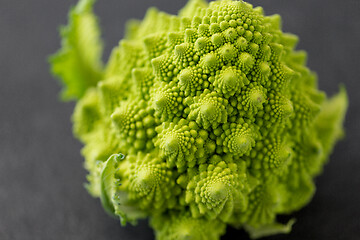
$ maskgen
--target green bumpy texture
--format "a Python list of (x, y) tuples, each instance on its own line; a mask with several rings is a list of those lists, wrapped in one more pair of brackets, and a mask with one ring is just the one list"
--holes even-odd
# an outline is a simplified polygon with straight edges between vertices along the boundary
[(102, 46), (98, 22), (92, 11), (94, 0), (82, 0), (70, 11), (70, 24), (62, 29), (63, 47), (51, 60), (53, 73), (64, 81), (64, 98), (78, 100), (73, 116), (74, 134), (85, 144), (82, 153), (86, 160), (85, 167), (89, 171), (87, 188), (92, 195), (100, 198), (104, 207), (110, 214), (120, 217), (122, 223), (130, 222), (135, 224), (137, 219), (149, 217), (158, 240), (217, 240), (225, 231), (226, 225), (243, 228), (254, 238), (290, 231), (293, 220), (284, 225), (276, 222), (277, 214), (288, 214), (299, 209), (309, 202), (315, 191), (313, 178), (320, 173), (335, 144), (343, 135), (342, 127), (347, 106), (347, 95), (342, 87), (339, 94), (329, 99), (317, 87), (317, 76), (306, 67), (306, 52), (294, 50), (299, 39), (295, 35), (282, 32), (280, 15), (265, 16), (261, 7), (253, 8), (251, 4), (242, 1), (220, 0), (208, 3), (203, 0), (190, 0), (177, 16), (164, 13), (154, 8), (149, 9), (143, 21), (130, 21), (127, 25), (126, 36), (112, 52), (108, 63), (104, 69), (101, 62)]

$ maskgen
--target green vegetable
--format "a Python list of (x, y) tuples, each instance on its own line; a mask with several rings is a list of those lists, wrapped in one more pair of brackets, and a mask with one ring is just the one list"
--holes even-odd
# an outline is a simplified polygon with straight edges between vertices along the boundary
[(288, 214), (299, 209), (309, 202), (315, 191), (313, 178), (320, 174), (335, 144), (343, 135), (342, 127), (347, 106), (347, 96), (343, 87), (335, 97), (328, 99), (325, 94), (317, 89), (317, 76), (306, 67), (306, 52), (294, 50), (299, 38), (295, 35), (282, 32), (280, 15), (264, 16), (262, 9), (241, 1), (219, 0), (208, 4), (203, 0), (192, 0), (175, 16), (160, 12), (154, 8), (149, 9), (143, 21), (130, 21), (127, 26), (126, 36), (113, 51), (107, 66), (103, 68), (100, 60), (102, 47), (97, 20), (92, 11), (94, 0), (82, 0), (70, 11), (70, 24), (62, 29), (62, 49), (51, 58), (53, 73), (63, 80), (66, 89), (63, 94), (64, 98), (78, 100), (73, 117), (74, 133), (85, 145), (82, 152), (86, 160), (85, 167), (89, 171), (87, 188), (93, 196), (100, 197), (104, 207), (110, 214), (120, 217), (123, 224), (129, 221), (135, 224), (137, 219), (149, 217), (158, 239), (191, 239), (195, 240), (218, 239), (224, 232), (227, 224), (247, 230), (253, 238), (280, 233), (289, 233), (294, 220), (284, 225), (276, 222), (277, 214)]

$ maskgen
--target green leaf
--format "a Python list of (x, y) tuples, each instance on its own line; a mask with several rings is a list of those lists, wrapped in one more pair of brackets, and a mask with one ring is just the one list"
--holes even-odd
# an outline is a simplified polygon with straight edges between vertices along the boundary
[(115, 188), (114, 184), (115, 180), (114, 176), (118, 161), (118, 154), (113, 154), (105, 163), (104, 161), (104, 166), (100, 176), (101, 186), (100, 184), (101, 189), (101, 193), (100, 197), (102, 205), (106, 212), (115, 217), (116, 217), (114, 205), (112, 199), (111, 199), (115, 192)]
[(334, 96), (324, 103), (322, 107), (322, 110), (315, 121), (315, 128), (318, 136), (323, 145), (324, 150), (326, 155), (331, 152), (337, 140), (338, 140), (344, 137), (345, 133), (343, 128), (343, 124), (348, 106), (348, 98), (347, 93), (345, 87), (341, 85), (339, 93)]
[(129, 202), (128, 196), (127, 192), (122, 191), (118, 189), (115, 183), (117, 179), (116, 179), (115, 175), (120, 161), (124, 158), (124, 154), (112, 154), (109, 158), (104, 164), (101, 174), (100, 178), (100, 182), (101, 193), (100, 197), (102, 205), (106, 212), (112, 216), (116, 217), (120, 217), (121, 225), (126, 225), (127, 221), (134, 225), (136, 225), (136, 219), (145, 218), (146, 214), (135, 206), (132, 206)]
[(100, 37), (100, 33), (98, 21), (92, 10), (95, 0), (80, 0), (78, 4), (70, 10), (69, 19), (69, 25), (61, 27), (60, 32), (62, 40), (62, 48), (55, 54), (51, 56), (49, 60), (51, 65), (53, 75), (61, 79), (64, 88), (61, 95), (63, 100), (80, 99), (88, 88), (96, 85), (99, 80), (101, 80), (103, 73), (103, 68), (101, 59), (103, 47)]
[(291, 219), (287, 224), (274, 223), (261, 226), (261, 227), (256, 228), (249, 226), (251, 225), (246, 225), (244, 226), (245, 230), (249, 233), (251, 239), (256, 239), (277, 234), (286, 234), (290, 232), (292, 228), (292, 226), (295, 222), (295, 219)]

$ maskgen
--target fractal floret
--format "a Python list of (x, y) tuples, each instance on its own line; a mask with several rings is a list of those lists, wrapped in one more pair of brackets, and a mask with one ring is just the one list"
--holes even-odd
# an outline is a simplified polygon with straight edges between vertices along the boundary
[(62, 94), (64, 99), (74, 99), (78, 101), (73, 115), (74, 133), (84, 144), (85, 167), (89, 171), (87, 188), (91, 195), (100, 198), (103, 206), (110, 214), (119, 217), (124, 225), (126, 221), (135, 224), (138, 219), (149, 218), (158, 240), (192, 239), (197, 240), (218, 240), (224, 233), (227, 225), (245, 229), (254, 238), (280, 233), (288, 233), (294, 221), (283, 224), (276, 222), (277, 215), (292, 213), (307, 204), (314, 194), (314, 177), (320, 174), (335, 144), (343, 135), (343, 123), (347, 105), (347, 97), (343, 86), (339, 94), (329, 99), (317, 89), (317, 75), (306, 67), (306, 52), (295, 50), (299, 37), (281, 31), (281, 19), (279, 15), (266, 16), (261, 9), (243, 1), (219, 0), (208, 3), (203, 0), (192, 0), (175, 16), (150, 8), (142, 21), (131, 20), (127, 25), (125, 37), (113, 51), (106, 66), (101, 61), (102, 43), (97, 19), (92, 12), (94, 0), (81, 0), (70, 12), (69, 25), (62, 28), (62, 49), (51, 58), (52, 72), (62, 80), (65, 88)]

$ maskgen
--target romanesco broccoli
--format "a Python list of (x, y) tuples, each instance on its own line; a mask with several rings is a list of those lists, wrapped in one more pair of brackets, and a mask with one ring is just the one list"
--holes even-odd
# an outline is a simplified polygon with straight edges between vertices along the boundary
[(306, 52), (294, 50), (299, 38), (295, 35), (282, 32), (280, 15), (265, 16), (261, 7), (253, 8), (251, 4), (241, 1), (219, 0), (208, 3), (203, 0), (190, 0), (177, 16), (167, 14), (154, 8), (149, 9), (143, 21), (130, 21), (127, 25), (126, 36), (113, 51), (106, 67), (101, 64), (102, 43), (97, 20), (92, 11), (94, 0), (81, 0), (71, 11), (69, 25), (62, 28), (62, 49), (51, 60), (53, 74), (62, 79), (65, 86), (63, 98), (78, 100), (73, 116), (74, 134), (85, 144), (82, 153), (86, 160), (85, 167), (89, 171), (87, 188), (93, 196), (100, 197), (104, 207), (109, 213), (120, 217), (122, 223), (136, 223), (136, 219), (149, 217), (159, 240), (191, 239), (196, 240), (219, 239), (227, 224), (245, 228), (254, 238), (273, 234), (290, 232), (293, 221), (283, 225), (276, 222), (277, 214), (287, 214), (299, 209), (309, 202), (315, 191), (313, 178), (320, 173), (335, 143), (343, 134), (342, 126), (347, 106), (347, 96), (343, 88), (337, 96), (329, 99), (317, 87), (317, 76), (306, 67)]

